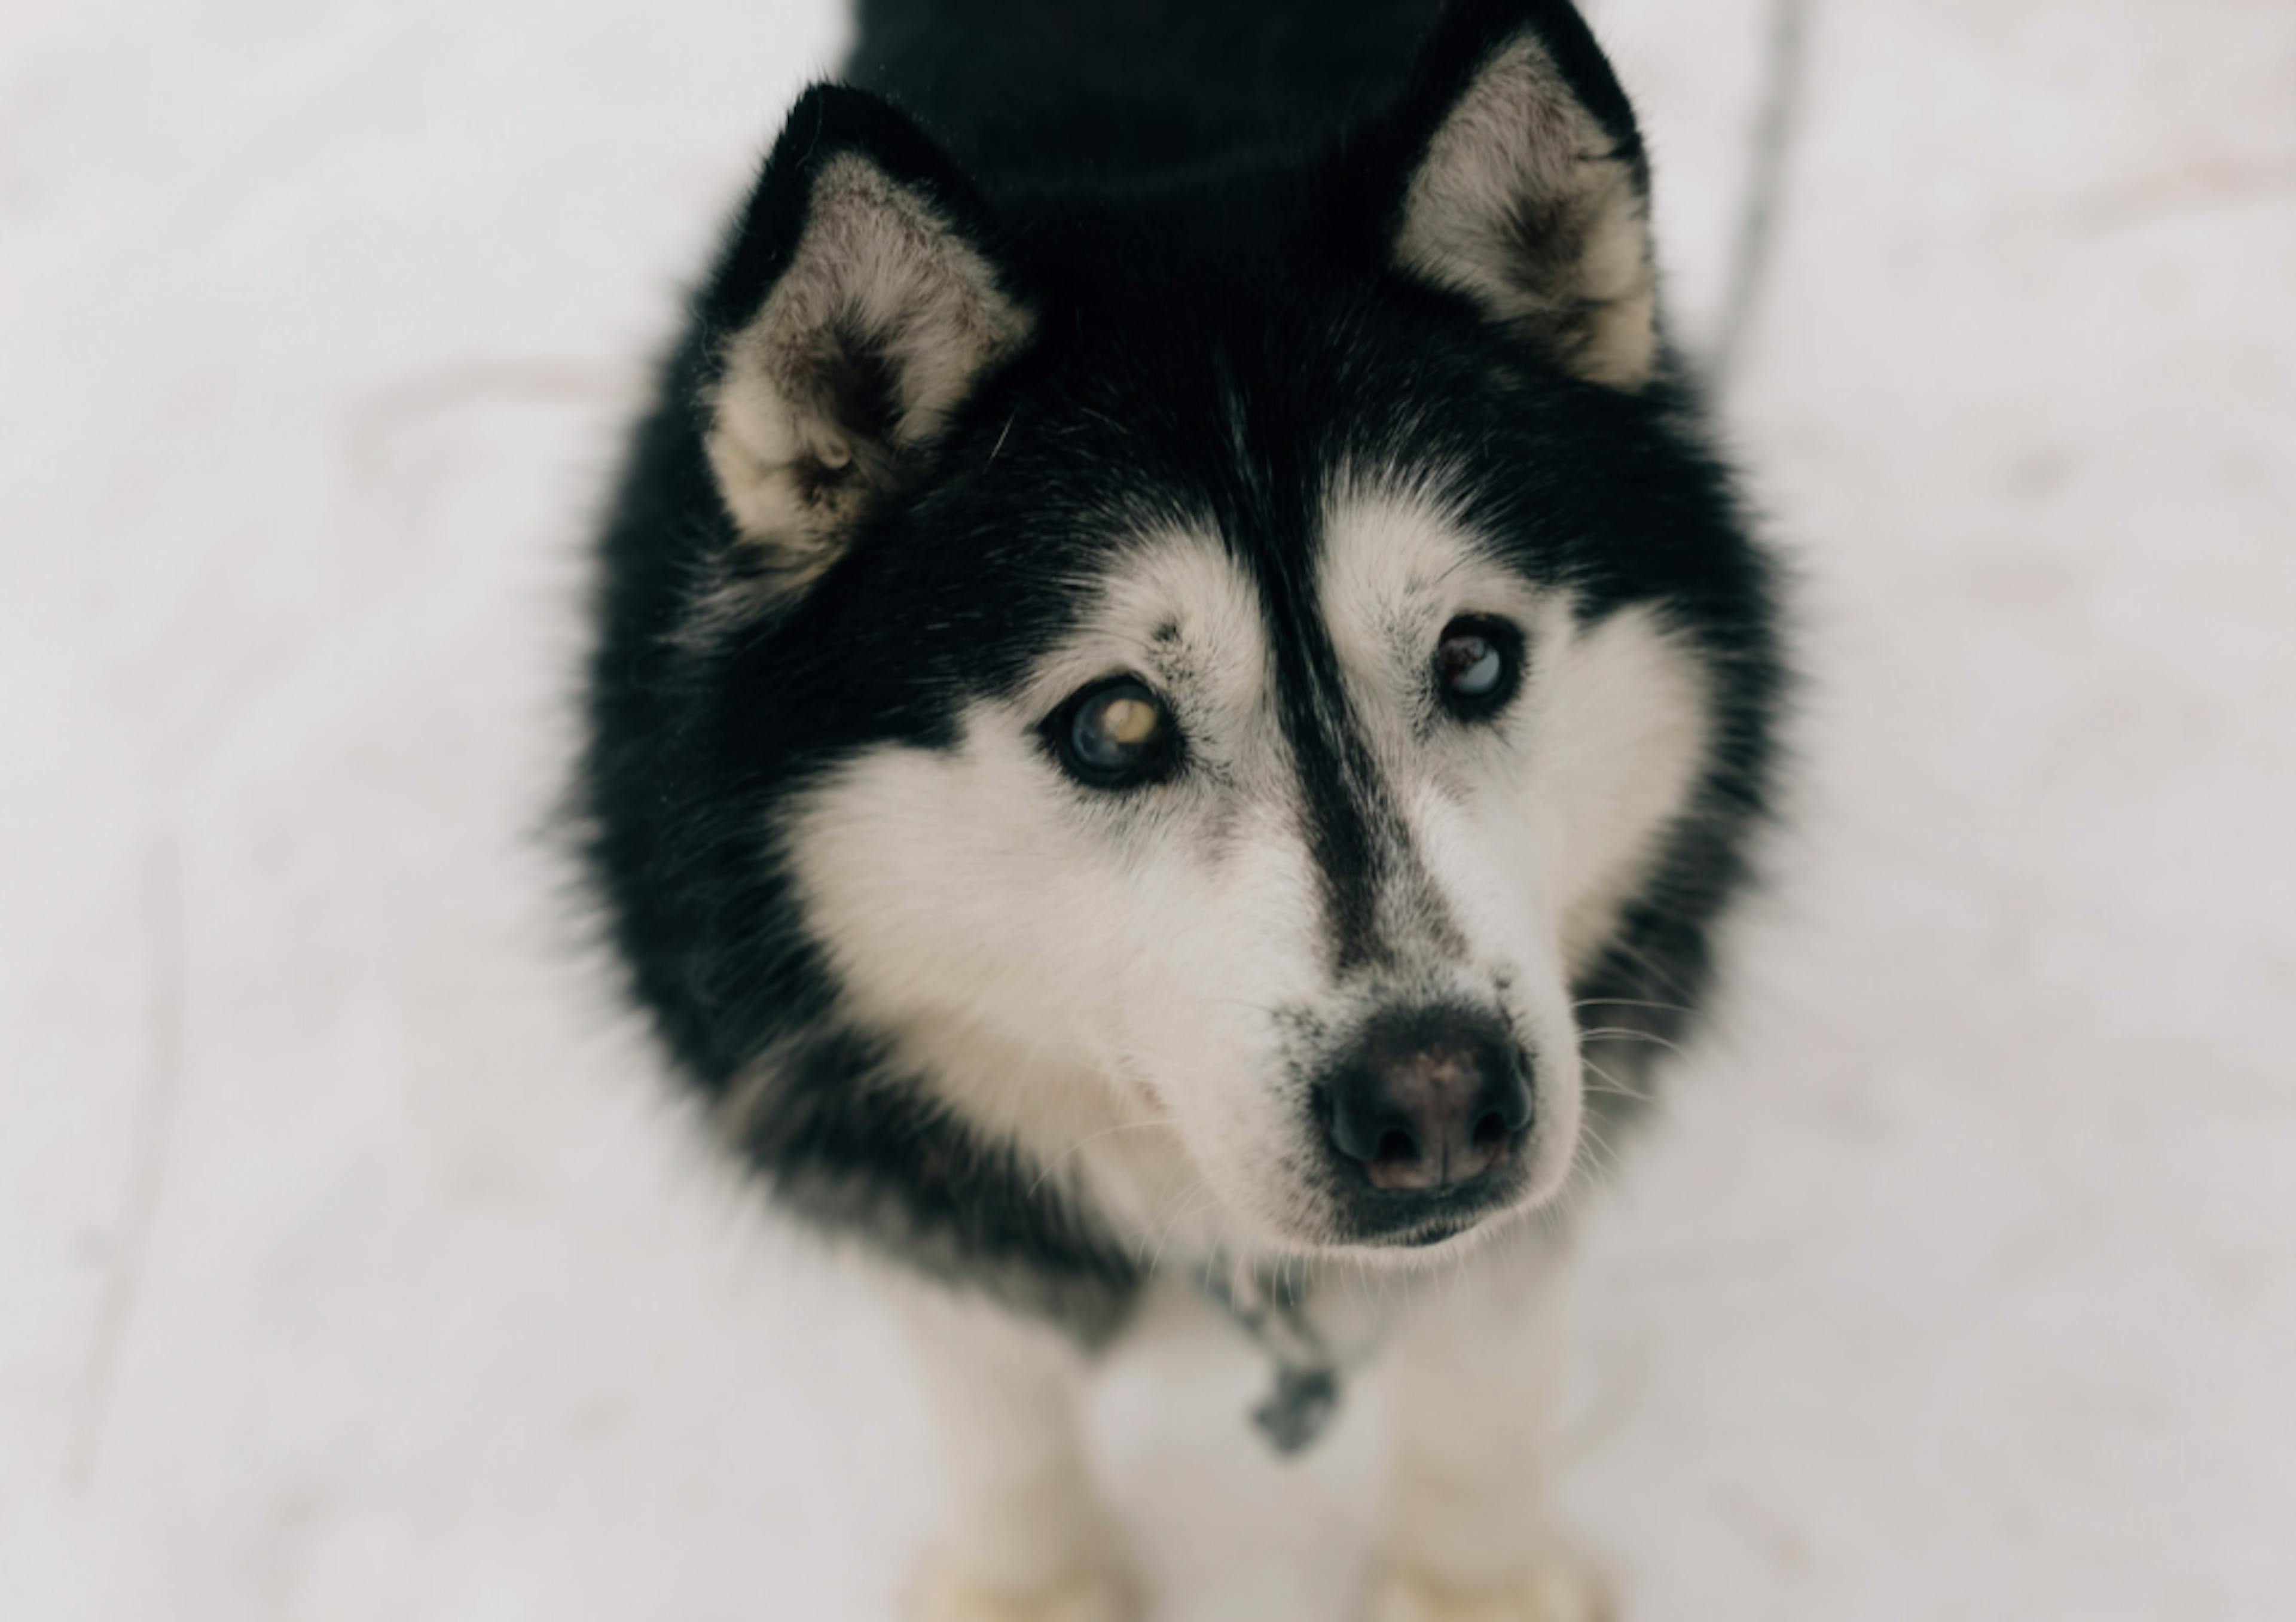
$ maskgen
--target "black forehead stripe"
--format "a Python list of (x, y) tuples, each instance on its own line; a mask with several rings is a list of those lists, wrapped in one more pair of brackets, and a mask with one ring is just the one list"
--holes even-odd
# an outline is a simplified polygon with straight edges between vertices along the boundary
[(1313, 583), (1304, 568), (1288, 567), (1280, 559), (1262, 572), (1263, 593), (1275, 659), (1278, 714), (1295, 762), (1309, 843), (1324, 893), (1340, 968), (1344, 969), (1379, 960), (1386, 954), (1380, 933), (1378, 902), (1397, 843), (1394, 820), (1340, 680), (1336, 656), (1319, 618)]
[(1340, 971), (1382, 960), (1390, 954), (1381, 931), (1379, 898), (1406, 842), (1353, 712), (1323, 616), (1316, 577), (1324, 477), (1308, 449), (1321, 438), (1296, 424), (1269, 424), (1230, 378), (1222, 378), (1223, 408), (1232, 461), (1221, 515), (1230, 544), (1256, 577), (1273, 658), (1277, 716), (1295, 762), (1309, 849), (1319, 874)]

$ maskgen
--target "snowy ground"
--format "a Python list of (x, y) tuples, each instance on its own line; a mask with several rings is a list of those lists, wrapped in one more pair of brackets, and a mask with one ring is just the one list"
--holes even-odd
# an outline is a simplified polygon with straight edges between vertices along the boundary
[[(836, 20), (793, 4), (16, 0), (0, 24), (0, 1615), (10, 1618), (880, 1618), (926, 1513), (919, 1412), (872, 1304), (757, 1219), (664, 1103), (638, 1042), (565, 953), (551, 869), (528, 838), (558, 757), (581, 525), (668, 299), (799, 78), (835, 58)], [(2296, 998), (2296, 17), (2284, 0), (1825, 0), (1775, 264), (1731, 399), (1777, 528), (1805, 556), (1818, 685), (1792, 877), (1747, 935), (1740, 997), (1595, 1228), (1571, 1513), (1623, 1573), (1634, 1621), (2285, 1618), (2296, 1601), (2296, 1081), (2284, 1030)], [(1377, 1395), (1304, 1470), (1259, 1459), (1236, 1418), (1254, 1374), (1217, 1333), (1183, 1321), (1114, 1372), (1097, 1422), (1169, 1619), (1338, 1622), (1367, 1522)], [(1761, 33), (1758, 0), (1612, 0), (1603, 10), (1656, 129), (1669, 247), (1693, 337), (1718, 308)]]

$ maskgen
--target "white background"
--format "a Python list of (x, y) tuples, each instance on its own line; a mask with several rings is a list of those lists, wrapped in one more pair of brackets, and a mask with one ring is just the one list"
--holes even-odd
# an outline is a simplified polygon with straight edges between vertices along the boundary
[[(712, 1160), (579, 957), (537, 827), (560, 766), (585, 525), (681, 281), (801, 78), (835, 61), (839, 21), (790, 3), (15, 0), (0, 18), (0, 1617), (13, 1618), (882, 1618), (929, 1512), (918, 1404), (873, 1304), (756, 1213)], [(1775, 529), (1801, 556), (1814, 673), (1800, 832), (1741, 951), (1737, 996), (1593, 1225), (1570, 1511), (1622, 1574), (1632, 1619), (2285, 1618), (2296, 1599), (2296, 8), (2281, 0), (1825, 0), (1776, 262), (1728, 408)], [(1214, 1330), (1177, 1321), (1113, 1371), (1095, 1423), (1168, 1619), (1340, 1618), (1369, 1527), (1377, 1391), (1304, 1470), (1261, 1459), (1239, 1419), (1255, 1373)], [(1711, 331), (1760, 46), (1756, 0), (1611, 0), (1603, 13), (1652, 129), (1685, 334)]]

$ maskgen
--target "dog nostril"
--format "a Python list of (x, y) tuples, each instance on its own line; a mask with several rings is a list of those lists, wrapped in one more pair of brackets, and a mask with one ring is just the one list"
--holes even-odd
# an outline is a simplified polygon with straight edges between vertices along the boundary
[(1511, 1158), (1530, 1120), (1531, 1097), (1525, 1073), (1528, 1066), (1503, 1029), (1474, 1017), (1436, 1009), (1404, 1011), (1371, 1023), (1356, 1048), (1310, 1091), (1311, 1103), (1332, 1145), (1374, 1189), (1391, 1193), (1434, 1194), (1485, 1179)]

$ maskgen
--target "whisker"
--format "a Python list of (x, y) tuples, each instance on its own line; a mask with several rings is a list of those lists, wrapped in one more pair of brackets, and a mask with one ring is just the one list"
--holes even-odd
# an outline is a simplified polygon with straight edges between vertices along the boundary
[(1699, 1010), (1683, 1005), (1644, 1000), (1604, 997), (1578, 999), (1570, 1005), (1573, 1012), (1587, 1007), (1603, 1006), (1637, 1008), (1678, 1014), (1695, 1017)]
[(1687, 1051), (1678, 1044), (1668, 1039), (1651, 1033), (1626, 1027), (1602, 1027), (1582, 1030), (1579, 1034), (1582, 1040), (1638, 1040), (1663, 1048), (1680, 1057), (1689, 1058)]
[(1199, 1177), (1170, 1202), (1176, 1206), (1195, 1195), (1206, 1193), (1209, 1197), (1175, 1213), (1169, 1220), (1162, 1223), (1162, 1231), (1148, 1260), (1147, 1272), (1152, 1275), (1160, 1269), (1161, 1254), (1179, 1223), (1217, 1203), (1218, 1196), (1206, 1179)]
[(1086, 1146), (1106, 1137), (1126, 1132), (1168, 1126), (1175, 1124), (1172, 1117), (1160, 1117), (1150, 1120), (1118, 1124), (1090, 1133), (1066, 1147), (1046, 1165), (1038, 1176), (1029, 1187), (1027, 1195), (1031, 1196), (1068, 1160)]
[(1250, 1000), (1228, 998), (1213, 998), (1205, 1000), (1212, 1005), (1241, 1008), (1259, 1013), (1271, 1018), (1281, 1018), (1281, 1014), (1277, 1009)]
[[(1654, 1103), (1654, 1097), (1648, 1092), (1635, 1089), (1618, 1081), (1616, 1077), (1582, 1055), (1580, 1063), (1605, 1084), (1602, 1087), (1589, 1089), (1625, 1097), (1638, 1103), (1648, 1105)], [(1587, 1129), (1591, 1132), (1593, 1129), (1591, 1122)]]
[[(1622, 1170), (1624, 1163), (1617, 1149), (1605, 1140), (1594, 1122), (1586, 1123), (1583, 1132), (1583, 1141), (1604, 1161), (1611, 1173), (1615, 1173)], [(1590, 1185), (1585, 1192), (1591, 1195), (1593, 1190)]]
[(1637, 964), (1652, 978), (1664, 987), (1688, 995), (1693, 989), (1685, 984), (1675, 968), (1659, 961), (1629, 940), (1620, 937), (1611, 942), (1607, 950), (1622, 953)]

